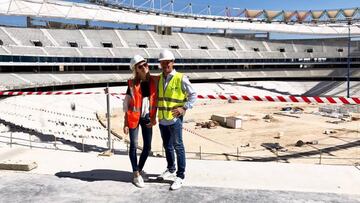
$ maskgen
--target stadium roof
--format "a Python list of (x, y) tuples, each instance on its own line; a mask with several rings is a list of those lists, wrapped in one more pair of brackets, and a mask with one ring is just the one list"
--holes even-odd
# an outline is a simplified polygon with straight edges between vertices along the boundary
[[(238, 30), (244, 30), (266, 32), (273, 32), (322, 35), (348, 35), (348, 25), (343, 22), (338, 22), (315, 24), (301, 23), (300, 19), (304, 19), (310, 15), (314, 19), (319, 18), (325, 13), (320, 11), (308, 12), (283, 12), (246, 10), (246, 14), (248, 18), (243, 18), (225, 17), (202, 15), (194, 15), (190, 16), (186, 15), (165, 13), (159, 13), (143, 10), (129, 9), (125, 8), (121, 9), (107, 7), (99, 5), (61, 1), (47, 0), (0, 0), (0, 15), (9, 15), (38, 17), (61, 18), (67, 19), (88, 20), (118, 23), (124, 23), (144, 25), (153, 25), (174, 27), (195, 28), (223, 29)], [(257, 21), (255, 17), (264, 14), (268, 19), (273, 19), (279, 15), (283, 15), (285, 19), (297, 15), (297, 21), (288, 23), (282, 22)], [(326, 15), (334, 18), (338, 15), (340, 11), (345, 15), (351, 15), (356, 11), (340, 10), (335, 10), (331, 11), (326, 11)], [(359, 22), (355, 22), (351, 26), (351, 34), (360, 34)]]

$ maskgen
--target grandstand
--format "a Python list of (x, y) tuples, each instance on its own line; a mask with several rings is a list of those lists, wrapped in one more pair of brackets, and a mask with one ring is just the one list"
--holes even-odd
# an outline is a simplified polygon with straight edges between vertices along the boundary
[[(317, 40), (284, 40), (256, 39), (244, 39), (240, 37), (216, 34), (194, 34), (175, 32), (171, 35), (163, 35), (150, 31), (128, 30), (118, 30), (112, 29), (102, 30), (86, 29), (82, 30), (0, 27), (1, 33), (0, 39), (3, 43), (1, 47), (2, 53), (0, 57), (0, 77), (5, 77), (2, 81), (11, 80), (15, 75), (4, 74), (8, 72), (19, 74), (37, 72), (39, 77), (43, 74), (51, 74), (50, 78), (39, 78), (35, 84), (61, 84), (62, 75), (77, 72), (88, 74), (89, 82), (94, 81), (100, 82), (111, 81), (123, 82), (128, 72), (128, 62), (133, 55), (140, 54), (147, 58), (155, 70), (157, 66), (157, 56), (162, 49), (171, 49), (178, 60), (177, 67), (186, 72), (198, 72), (204, 70), (215, 69), (220, 73), (232, 70), (257, 73), (253, 77), (265, 77), (259, 73), (259, 69), (271, 75), (271, 69), (285, 69), (296, 72), (303, 67), (308, 67), (302, 70), (304, 76), (311, 77), (310, 69), (314, 72), (328, 70), (345, 67), (347, 56), (347, 38), (334, 39), (336, 38)], [(360, 53), (358, 41), (351, 41), (351, 59), (354, 69), (358, 66)], [(91, 73), (95, 72), (103, 74), (110, 73), (121, 74), (122, 76), (114, 78), (111, 74), (100, 79), (92, 80)], [(1, 85), (9, 87), (6, 89), (19, 88), (21, 83), (30, 84), (34, 83), (17, 77), (19, 81), (18, 85), (10, 83), (5, 83)], [(78, 81), (71, 81), (77, 83), (83, 83), (81, 75)], [(232, 77), (228, 74), (226, 78), (238, 78), (237, 74)], [(205, 77), (195, 77), (191, 79), (208, 79)], [(298, 77), (295, 73), (292, 77)], [(320, 74), (319, 77), (327, 77)], [(344, 77), (341, 73), (338, 77)], [(224, 78), (221, 75), (218, 79)], [(55, 73), (56, 77), (52, 77)]]
[[(183, 72), (194, 82), (227, 82), (226, 87), (221, 83), (210, 91), (217, 94), (246, 93), (257, 94), (283, 94), (315, 96), (344, 96), (346, 91), (344, 80), (349, 76), (347, 66), (351, 61), (351, 96), (359, 93), (360, 63), (360, 41), (351, 40), (351, 35), (359, 34), (359, 8), (348, 9), (313, 11), (281, 12), (258, 11), (246, 9), (242, 11), (240, 16), (225, 16), (203, 15), (163, 11), (101, 1), (77, 3), (65, 1), (16, 0), (1, 0), (0, 14), (8, 17), (23, 16), (26, 26), (8, 24), (0, 25), (0, 91), (19, 90), (23, 89), (48, 90), (97, 87), (107, 85), (123, 85), (131, 75), (128, 65), (130, 60), (137, 53), (147, 58), (153, 73), (159, 73), (157, 56), (164, 49), (172, 50), (176, 58), (175, 68)], [(13, 136), (21, 137), (28, 132), (50, 135), (66, 140), (74, 140), (79, 143), (77, 134), (85, 132), (89, 128), (95, 130), (86, 132), (87, 138), (94, 144), (99, 140), (101, 147), (106, 147), (105, 138), (107, 133), (93, 121), (96, 108), (89, 110), (85, 119), (71, 113), (65, 113), (70, 100), (58, 99), (65, 104), (58, 109), (42, 108), (40, 100), (24, 100), (11, 97), (0, 101), (3, 107), (1, 120), (7, 125), (13, 125), (20, 133)], [(273, 39), (272, 32), (280, 32), (288, 34), (318, 34), (313, 38)], [(94, 97), (95, 105), (104, 102)], [(91, 25), (91, 22), (100, 22), (100, 25)], [(50, 98), (47, 102), (54, 102), (56, 98)], [(118, 26), (106, 25), (111, 22)], [(31, 106), (31, 101), (39, 103)], [(202, 28), (200, 32), (195, 28)], [(51, 131), (55, 127), (58, 131)]]
[[(148, 59), (152, 69), (156, 72), (158, 65), (157, 56), (162, 49), (170, 49), (176, 56), (176, 68), (189, 74), (191, 80), (234, 80), (257, 79), (265, 80), (272, 79), (298, 79), (345, 80), (346, 69), (349, 57), (351, 62), (353, 78), (357, 78), (360, 59), (360, 43), (355, 40), (350, 41), (350, 48), (348, 53), (349, 33), (355, 35), (360, 33), (358, 24), (359, 16), (357, 8), (351, 9), (327, 10), (322, 11), (272, 12), (265, 10), (258, 11), (247, 9), (242, 11), (240, 16), (225, 16), (203, 15), (163, 11), (142, 8), (131, 5), (118, 4), (110, 1), (97, 1), (78, 3), (63, 1), (15, 0), (1, 0), (0, 15), (11, 16), (23, 16), (27, 26), (6, 25), (0, 26), (0, 74), (1, 82), (0, 87), (4, 90), (75, 84), (106, 83), (124, 83), (128, 76), (128, 64), (132, 55), (139, 54)], [(271, 39), (271, 32), (285, 32), (291, 34), (307, 34), (330, 35), (330, 38), (302, 39)], [(120, 24), (134, 24), (136, 29), (124, 29), (125, 27), (90, 26), (91, 21), (110, 22)], [(82, 21), (85, 25), (65, 21), (69, 18)], [(201, 33), (193, 32), (191, 28), (208, 29)], [(209, 71), (218, 73), (214, 75), (202, 74)], [(254, 32), (241, 33), (236, 30), (246, 30)], [(52, 18), (63, 19), (60, 23)], [(284, 69), (289, 74), (282, 74)], [(260, 37), (256, 33), (263, 33)]]

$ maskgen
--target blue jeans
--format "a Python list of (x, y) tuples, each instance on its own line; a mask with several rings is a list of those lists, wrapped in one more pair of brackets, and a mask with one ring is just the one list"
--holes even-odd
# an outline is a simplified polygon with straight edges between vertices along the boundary
[(175, 162), (175, 158), (174, 149), (176, 153), (177, 165), (178, 169), (176, 175), (180, 178), (184, 179), (185, 177), (184, 173), (185, 171), (186, 163), (185, 150), (182, 137), (182, 133), (183, 117), (179, 117), (175, 123), (167, 126), (159, 124), (161, 135), (163, 142), (163, 146), (165, 150), (167, 165), (168, 170), (172, 173), (176, 171)]
[[(139, 125), (135, 128), (130, 128), (129, 130), (130, 140), (130, 144), (129, 155), (132, 167), (133, 172), (138, 171), (140, 172), (143, 168), (151, 150), (152, 132), (152, 128), (147, 128), (146, 125), (150, 122), (149, 115), (148, 113), (145, 118), (140, 118)], [(143, 149), (141, 154), (140, 157), (139, 163), (137, 163), (137, 156), (138, 136), (139, 126), (141, 126), (143, 142)]]

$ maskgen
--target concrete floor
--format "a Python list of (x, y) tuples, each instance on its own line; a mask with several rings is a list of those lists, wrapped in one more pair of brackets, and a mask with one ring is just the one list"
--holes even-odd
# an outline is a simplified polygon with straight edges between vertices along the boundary
[(141, 189), (135, 187), (131, 182), (131, 168), (129, 158), (125, 153), (106, 157), (100, 156), (96, 153), (88, 153), (72, 152), (38, 149), (0, 147), (0, 161), (9, 160), (35, 161), (39, 167), (29, 172), (0, 171), (0, 202), (134, 202), (280, 202), (360, 202), (360, 169), (354, 166), (343, 166), (273, 163), (220, 161), (187, 160), (186, 181), (184, 187), (177, 191), (169, 191), (170, 181), (158, 181), (154, 178), (165, 169), (166, 163), (164, 158), (150, 157), (144, 169), (149, 173), (150, 181), (146, 183), (146, 187)]

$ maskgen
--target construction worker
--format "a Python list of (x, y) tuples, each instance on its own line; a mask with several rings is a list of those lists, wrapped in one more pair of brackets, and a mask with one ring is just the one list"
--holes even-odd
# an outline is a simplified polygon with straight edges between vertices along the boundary
[[(158, 81), (158, 76), (150, 76), (149, 67), (146, 60), (141, 55), (135, 55), (130, 62), (130, 68), (133, 73), (133, 78), (128, 81), (128, 87), (123, 105), (125, 114), (123, 131), (125, 134), (129, 134), (130, 140), (130, 144), (129, 155), (133, 172), (133, 184), (136, 186), (141, 188), (145, 186), (144, 181), (146, 174), (143, 170), (143, 168), (151, 150), (152, 132), (152, 126), (156, 124), (157, 87)], [(139, 126), (141, 126), (143, 141), (143, 147), (139, 162), (137, 162), (137, 156), (138, 134)]]
[[(160, 53), (159, 58), (160, 64), (162, 71), (160, 75), (158, 89), (158, 111), (159, 125), (167, 162), (167, 169), (157, 178), (161, 180), (175, 178), (169, 190), (175, 190), (180, 188), (184, 184), (186, 161), (185, 154), (185, 150), (182, 137), (182, 130), (183, 120), (186, 110), (191, 109), (195, 102), (197, 96), (188, 78), (181, 73), (177, 72), (174, 68), (175, 57), (169, 50), (165, 50)], [(176, 171), (174, 149), (176, 153), (177, 163), (177, 171)]]

